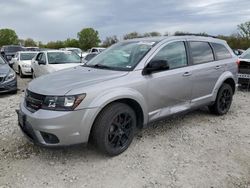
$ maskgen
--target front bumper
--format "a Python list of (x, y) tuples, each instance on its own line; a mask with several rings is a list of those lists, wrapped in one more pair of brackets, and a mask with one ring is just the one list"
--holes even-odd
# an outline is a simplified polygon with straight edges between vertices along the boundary
[(25, 75), (32, 75), (31, 71), (31, 67), (22, 67), (22, 73)]
[(33, 113), (26, 109), (24, 100), (20, 105), (20, 110), (17, 110), (19, 119), (19, 125), (22, 131), (26, 137), (34, 143), (40, 145), (51, 147), (72, 145), (77, 144), (84, 143), (88, 142), (90, 132), (96, 113), (97, 115), (98, 108), (84, 109), (72, 111), (55, 111), (43, 110), (41, 109)]
[(17, 90), (17, 78), (14, 79), (14, 80), (7, 82), (0, 83), (0, 93), (5, 93), (15, 91)]

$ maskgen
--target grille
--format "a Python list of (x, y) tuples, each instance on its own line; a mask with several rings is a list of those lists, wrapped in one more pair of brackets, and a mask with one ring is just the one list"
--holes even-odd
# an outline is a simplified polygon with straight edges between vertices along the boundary
[(45, 98), (45, 95), (41, 95), (30, 91), (28, 90), (27, 90), (25, 98), (26, 106), (29, 111), (34, 112), (40, 109), (41, 109), (43, 102)]
[(241, 61), (239, 67), (239, 73), (243, 73), (250, 74), (250, 63), (249, 62)]

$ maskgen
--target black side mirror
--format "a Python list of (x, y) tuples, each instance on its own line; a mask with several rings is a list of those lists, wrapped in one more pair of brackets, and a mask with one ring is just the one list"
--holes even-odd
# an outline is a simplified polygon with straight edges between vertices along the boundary
[(165, 60), (151, 60), (143, 70), (142, 73), (143, 75), (147, 75), (152, 73), (153, 72), (157, 72), (167, 70), (169, 70), (169, 65), (167, 61)]
[(46, 65), (46, 62), (42, 60), (39, 60), (38, 63), (40, 65)]

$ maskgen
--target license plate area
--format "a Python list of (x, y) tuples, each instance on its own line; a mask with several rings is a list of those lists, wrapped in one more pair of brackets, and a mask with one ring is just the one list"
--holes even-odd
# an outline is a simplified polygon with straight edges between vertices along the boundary
[(238, 74), (238, 78), (250, 78), (250, 74)]

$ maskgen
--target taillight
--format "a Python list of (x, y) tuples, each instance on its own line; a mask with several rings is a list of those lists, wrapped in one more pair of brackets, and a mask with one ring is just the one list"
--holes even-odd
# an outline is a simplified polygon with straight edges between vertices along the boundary
[(239, 58), (236, 62), (236, 63), (239, 67), (240, 64), (240, 62)]

